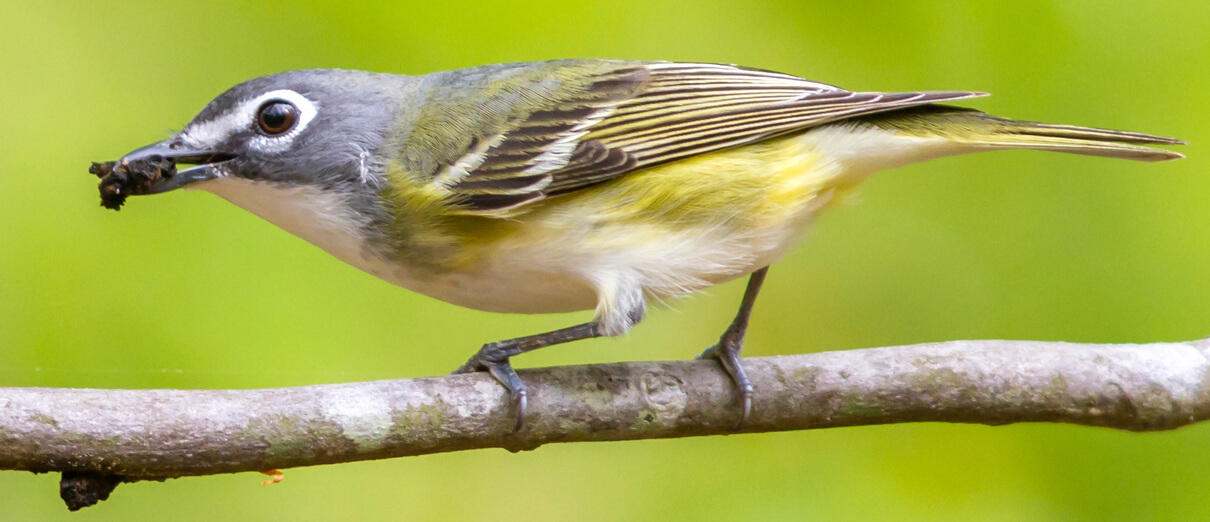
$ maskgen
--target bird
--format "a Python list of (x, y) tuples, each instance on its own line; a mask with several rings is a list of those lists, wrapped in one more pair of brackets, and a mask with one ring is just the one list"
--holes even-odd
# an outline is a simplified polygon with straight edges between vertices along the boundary
[(512, 357), (550, 345), (627, 334), (657, 304), (744, 276), (748, 283), (734, 320), (700, 357), (717, 360), (734, 385), (739, 430), (751, 415), (754, 389), (739, 357), (752, 310), (769, 268), (797, 245), (818, 215), (875, 172), (944, 156), (1011, 149), (1030, 149), (1153, 162), (1184, 157), (1154, 145), (1181, 145), (1184, 141), (1148, 134), (1008, 119), (948, 103), (987, 95), (976, 91), (856, 92), (789, 74), (725, 64), (595, 59), (569, 59), (491, 65), (413, 76), (338, 69), (292, 70), (248, 80), (214, 98), (177, 133), (122, 157), (122, 165), (169, 161), (186, 167), (156, 179), (136, 194), (157, 194), (183, 188), (211, 192), (387, 282), (452, 304), (492, 312), (531, 314), (594, 310), (591, 321), (557, 330), (484, 344), (457, 372), (488, 372), (506, 389), (519, 431), (525, 426), (529, 389), (511, 365)]

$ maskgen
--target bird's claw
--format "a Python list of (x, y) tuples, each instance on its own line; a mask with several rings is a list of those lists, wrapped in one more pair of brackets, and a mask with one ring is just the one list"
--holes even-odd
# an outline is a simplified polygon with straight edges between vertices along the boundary
[(527, 402), (528, 389), (524, 388), (509, 393), (511, 398), (516, 412), (516, 422), (514, 428), (514, 433), (521, 431), (524, 427), (527, 414)]
[(504, 342), (486, 344), (481, 350), (452, 373), (471, 373), (484, 371), (488, 372), (507, 389), (512, 404), (517, 414), (514, 432), (519, 432), (524, 426), (527, 413), (528, 399), (528, 388), (520, 379), (518, 375), (511, 365), (509, 358), (506, 354), (511, 347)]
[(740, 420), (732, 429), (737, 432), (744, 427), (750, 416), (753, 402), (754, 388), (747, 376), (739, 357), (740, 348), (728, 342), (725, 335), (720, 343), (710, 347), (697, 356), (697, 359), (718, 359), (734, 383), (739, 394), (742, 408)]

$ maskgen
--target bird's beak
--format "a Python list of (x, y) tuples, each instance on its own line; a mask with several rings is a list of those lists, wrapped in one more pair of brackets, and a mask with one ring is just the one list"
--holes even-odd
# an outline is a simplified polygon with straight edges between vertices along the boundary
[(172, 138), (136, 149), (123, 157), (117, 164), (122, 165), (135, 165), (146, 162), (157, 164), (166, 160), (172, 162), (175, 168), (185, 164), (193, 166), (177, 170), (173, 174), (164, 176), (155, 180), (138, 194), (157, 194), (181, 188), (193, 183), (217, 178), (224, 175), (220, 165), (234, 157), (233, 155), (212, 150), (197, 149), (186, 144), (178, 138)]

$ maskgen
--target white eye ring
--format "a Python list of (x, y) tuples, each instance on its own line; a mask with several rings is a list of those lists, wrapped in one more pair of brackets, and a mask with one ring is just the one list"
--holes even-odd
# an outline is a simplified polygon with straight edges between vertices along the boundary
[[(249, 146), (257, 151), (270, 153), (283, 151), (289, 148), (294, 139), (305, 129), (318, 113), (319, 106), (294, 90), (282, 89), (264, 93), (254, 98), (245, 100), (217, 118), (193, 125), (182, 133), (181, 137), (184, 142), (197, 148), (210, 148), (225, 141), (238, 132), (252, 130), (256, 133), (249, 141)], [(299, 110), (298, 119), (292, 129), (279, 135), (266, 135), (258, 130), (257, 115), (261, 107), (270, 100), (280, 100), (290, 103)]]
[(251, 100), (241, 103), (240, 108), (236, 113), (243, 113), (247, 115), (246, 121), (255, 129), (259, 130), (257, 120), (259, 111), (267, 102), (278, 100), (286, 102), (294, 106), (298, 111), (297, 123), (288, 131), (278, 135), (269, 135), (259, 132), (250, 141), (250, 145), (261, 152), (278, 152), (286, 150), (297, 136), (304, 130), (317, 114), (318, 110), (317, 105), (307, 98), (292, 90), (275, 90), (261, 95)]

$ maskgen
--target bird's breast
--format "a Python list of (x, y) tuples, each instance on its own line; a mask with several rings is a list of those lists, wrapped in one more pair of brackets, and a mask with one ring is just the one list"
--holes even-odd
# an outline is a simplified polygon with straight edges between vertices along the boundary
[[(462, 306), (489, 311), (527, 313), (548, 313), (591, 309), (596, 303), (595, 293), (582, 280), (569, 274), (534, 271), (525, 258), (532, 256), (544, 256), (550, 252), (515, 252), (511, 255), (500, 255), (461, 269), (436, 270), (424, 263), (411, 263), (408, 256), (395, 256), (383, 252), (370, 241), (366, 232), (369, 219), (351, 208), (349, 196), (308, 186), (288, 186), (239, 178), (225, 177), (197, 184), (196, 188), (215, 194), (327, 252), (337, 258), (385, 281), (431, 297)], [(465, 244), (462, 254), (481, 251)]]

